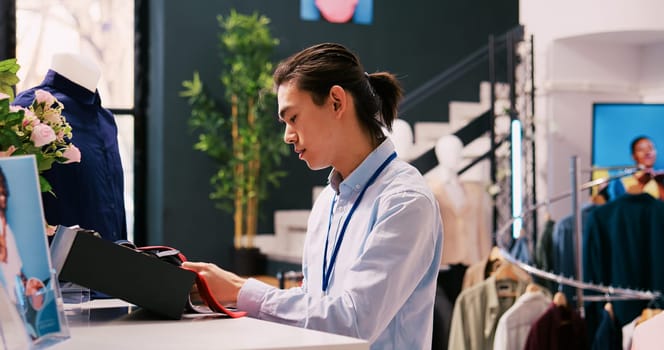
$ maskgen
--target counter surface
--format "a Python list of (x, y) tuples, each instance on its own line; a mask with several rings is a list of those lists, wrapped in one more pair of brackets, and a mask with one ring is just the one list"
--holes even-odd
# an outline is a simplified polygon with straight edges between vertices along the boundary
[(71, 338), (48, 348), (53, 349), (92, 349), (96, 350), (113, 349), (157, 349), (161, 350), (206, 349), (335, 349), (364, 350), (369, 349), (369, 344), (363, 340), (269, 322), (246, 317), (236, 319), (222, 318), (190, 317), (179, 320), (157, 320), (142, 310), (134, 310), (132, 306), (117, 300), (95, 300), (82, 307), (67, 305), (64, 309), (67, 311)]

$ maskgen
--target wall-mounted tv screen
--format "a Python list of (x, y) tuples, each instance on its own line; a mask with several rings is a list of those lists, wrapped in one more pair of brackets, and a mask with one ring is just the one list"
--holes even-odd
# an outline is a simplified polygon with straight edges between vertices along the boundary
[(631, 154), (630, 144), (637, 136), (646, 136), (650, 138), (659, 152), (654, 168), (658, 170), (664, 169), (664, 104), (616, 103), (595, 103), (593, 107), (592, 150), (592, 167), (631, 167), (636, 166)]

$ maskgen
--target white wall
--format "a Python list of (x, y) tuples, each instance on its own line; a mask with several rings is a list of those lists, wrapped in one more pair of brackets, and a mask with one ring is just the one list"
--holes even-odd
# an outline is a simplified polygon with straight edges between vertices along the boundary
[(643, 55), (641, 64), (640, 81), (644, 102), (657, 103), (664, 102), (664, 43), (651, 45), (643, 49)]
[(664, 30), (664, 22), (661, 17), (664, 12), (664, 1), (658, 0), (561, 0), (553, 1), (531, 0), (521, 0), (519, 9), (520, 15), (520, 21), (531, 33), (535, 33), (538, 45), (558, 39), (593, 33), (617, 32), (647, 30)]
[[(536, 118), (537, 126), (538, 200), (566, 192), (570, 187), (570, 158), (575, 155), (580, 157), (582, 167), (589, 169), (591, 152), (592, 106), (593, 102), (664, 102), (664, 21), (660, 18), (664, 10), (664, 0), (562, 0), (556, 1), (520, 0), (520, 20), (529, 35), (534, 35), (535, 49)], [(554, 219), (559, 219), (571, 213), (571, 202), (562, 201), (549, 208)], [(584, 173), (581, 180), (589, 179), (590, 174)]]

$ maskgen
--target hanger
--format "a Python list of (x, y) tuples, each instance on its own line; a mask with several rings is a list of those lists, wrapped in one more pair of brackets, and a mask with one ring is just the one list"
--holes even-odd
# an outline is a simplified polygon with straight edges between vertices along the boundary
[(641, 323), (645, 322), (650, 319), (662, 312), (662, 309), (659, 309), (645, 308), (642, 312), (637, 321), (636, 322), (636, 326), (640, 325)]
[(615, 316), (609, 293), (605, 293), (606, 302), (604, 306), (604, 310), (606, 310), (610, 317), (612, 321), (615, 321)]
[(542, 290), (540, 286), (535, 283), (532, 283), (532, 282), (528, 284), (526, 288), (526, 292), (529, 293), (539, 292)]
[(642, 311), (641, 315), (637, 318), (636, 325), (638, 325), (648, 320), (653, 317), (662, 312), (662, 310), (659, 306), (659, 299), (661, 298), (653, 298), (648, 304)]
[(591, 196), (590, 201), (593, 204), (597, 205), (601, 205), (606, 203), (606, 198), (600, 194), (596, 194)]
[(568, 306), (567, 299), (564, 293), (559, 291), (555, 293), (553, 299), (553, 303), (557, 306), (562, 307), (566, 307)]
[(516, 274), (514, 265), (504, 260), (493, 274), (495, 278), (495, 285), (498, 297), (501, 298), (515, 298), (519, 296), (516, 286), (520, 280), (519, 276)]
[(517, 282), (531, 282), (531, 278), (526, 272), (522, 270), (517, 266), (507, 261), (503, 261), (496, 270), (493, 275), (497, 281), (504, 280), (511, 280)]
[(519, 281), (519, 278), (514, 271), (515, 270), (511, 267), (514, 266), (508, 262), (502, 262), (498, 267), (496, 270), (493, 275), (497, 281), (506, 280)]
[(545, 207), (546, 205), (544, 215), (545, 222), (551, 221), (553, 217), (552, 218), (551, 211), (551, 202), (547, 199), (544, 203)]
[(615, 320), (614, 312), (613, 307), (611, 302), (606, 302), (605, 306), (604, 304), (604, 309), (606, 310), (609, 315), (611, 319), (611, 320)]
[(504, 259), (499, 247), (497, 246), (493, 246), (490, 251), (489, 256), (489, 261), (504, 260)]
[(557, 280), (558, 284), (558, 289), (556, 293), (555, 293), (553, 297), (553, 304), (559, 307), (566, 307), (568, 306), (567, 299), (565, 295), (562, 291), (562, 279), (558, 278)]

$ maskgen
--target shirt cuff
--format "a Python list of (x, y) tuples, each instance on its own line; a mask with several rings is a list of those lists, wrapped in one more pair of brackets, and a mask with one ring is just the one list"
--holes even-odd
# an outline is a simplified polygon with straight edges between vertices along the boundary
[(265, 295), (272, 286), (252, 278), (249, 278), (240, 289), (237, 300), (237, 308), (242, 311), (246, 311), (248, 316), (257, 318), (260, 312), (260, 308)]

